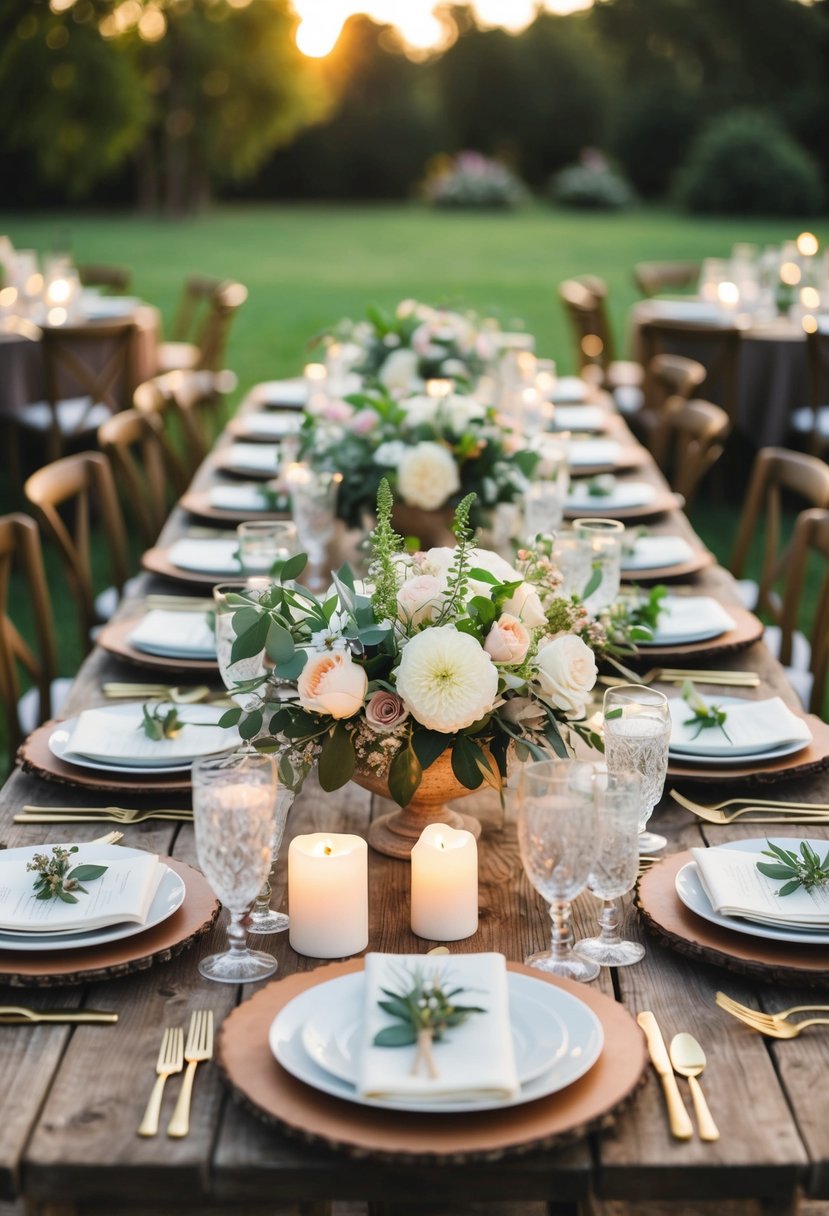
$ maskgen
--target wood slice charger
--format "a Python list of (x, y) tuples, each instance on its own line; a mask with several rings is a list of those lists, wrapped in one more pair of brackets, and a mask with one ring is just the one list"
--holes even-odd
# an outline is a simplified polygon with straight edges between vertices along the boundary
[(321, 1144), (357, 1157), (373, 1156), (406, 1163), (458, 1163), (483, 1157), (489, 1160), (546, 1147), (581, 1136), (605, 1123), (612, 1112), (636, 1090), (646, 1064), (644, 1036), (628, 1012), (618, 1003), (585, 985), (549, 976), (519, 964), (509, 963), (507, 969), (555, 984), (587, 1005), (602, 1023), (606, 1043), (598, 1061), (583, 1077), (559, 1092), (521, 1105), (462, 1115), (396, 1111), (349, 1102), (319, 1091), (288, 1074), (272, 1056), (267, 1039), (275, 1015), (295, 997), (319, 983), (363, 969), (363, 961), (358, 959), (292, 975), (270, 984), (232, 1012), (222, 1026), (217, 1045), (217, 1061), (229, 1085), (256, 1116), (309, 1143)]
[(54, 755), (49, 746), (50, 735), (63, 724), (57, 720), (50, 720), (34, 730), (20, 746), (17, 756), (25, 769), (49, 780), (68, 785), (85, 787), (108, 792), (128, 792), (134, 797), (162, 793), (189, 792), (191, 788), (191, 771), (161, 774), (150, 769), (134, 774), (121, 774), (114, 770), (108, 771), (101, 768), (88, 768), (72, 764)]
[(154, 654), (138, 649), (130, 643), (129, 638), (140, 622), (140, 617), (131, 617), (127, 619), (111, 621), (102, 627), (96, 639), (99, 646), (127, 662), (140, 666), (166, 671), (174, 671), (179, 678), (199, 673), (210, 675), (218, 675), (218, 664), (216, 659), (199, 659), (188, 656), (171, 657)]
[(725, 765), (706, 765), (704, 761), (690, 763), (677, 756), (669, 756), (667, 776), (675, 780), (692, 781), (723, 786), (731, 782), (748, 783), (760, 785), (790, 780), (821, 772), (829, 766), (829, 725), (815, 715), (793, 708), (792, 712), (807, 722), (812, 735), (812, 742), (800, 751), (773, 759), (763, 760), (755, 756), (746, 757), (743, 762)]

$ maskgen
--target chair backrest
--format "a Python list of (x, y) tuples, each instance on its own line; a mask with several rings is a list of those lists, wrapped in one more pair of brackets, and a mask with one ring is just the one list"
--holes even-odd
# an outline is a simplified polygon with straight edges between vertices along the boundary
[(120, 592), (127, 578), (128, 562), (127, 537), (111, 467), (106, 457), (99, 452), (86, 452), (68, 456), (43, 467), (27, 479), (24, 488), (25, 497), (35, 507), (49, 534), (57, 545), (69, 584), (78, 602), (82, 644), (85, 650), (89, 645), (89, 633), (96, 621), (92, 559), (91, 524), (93, 515), (103, 529), (114, 587)]
[(753, 466), (730, 565), (731, 572), (738, 577), (742, 576), (752, 539), (763, 527), (763, 550), (758, 589), (757, 610), (766, 612), (779, 624), (781, 613), (780, 600), (774, 589), (776, 583), (787, 577), (791, 554), (791, 543), (783, 546), (781, 537), (783, 502), (783, 494), (788, 493), (807, 507), (829, 508), (829, 465), (818, 458), (804, 453), (777, 448), (764, 448), (758, 453)]
[(94, 406), (102, 404), (114, 413), (127, 406), (132, 383), (130, 363), (135, 326), (132, 320), (120, 320), (91, 326), (46, 327), (42, 332), (42, 342), (47, 400), (52, 413), (51, 451), (59, 451), (68, 436), (59, 423), (58, 404), (63, 397), (80, 397), (87, 399), (87, 405), (74, 422), (74, 433), (81, 433), (88, 428), (88, 418)]
[(227, 281), (222, 283), (211, 298), (210, 305), (199, 338), (199, 350), (198, 369), (219, 372), (223, 368), (227, 343), (231, 326), (236, 313), (247, 298), (249, 291), (239, 282)]
[(131, 284), (131, 271), (126, 267), (108, 264), (97, 264), (87, 263), (78, 265), (77, 270), (82, 285), (104, 287), (115, 293), (127, 293)]
[[(22, 666), (38, 689), (40, 722), (51, 716), (51, 683), (56, 673), (56, 654), (52, 615), (38, 529), (34, 520), (24, 514), (12, 514), (0, 518), (0, 691), (5, 711), (9, 756), (13, 754), (23, 734), (16, 709), (20, 694), (19, 670)], [(24, 580), (26, 590), (25, 611), (33, 626), (34, 648), (26, 641), (8, 614), (10, 579), (13, 572)]]
[(199, 275), (191, 275), (186, 279), (173, 326), (173, 336), (176, 341), (200, 344), (200, 332), (204, 322), (204, 318), (213, 297), (222, 285), (223, 280), (214, 277)]
[(659, 294), (665, 290), (688, 287), (698, 283), (701, 268), (700, 263), (689, 261), (647, 261), (637, 263), (634, 267), (633, 276), (637, 287), (643, 295), (649, 297)]
[(604, 372), (614, 358), (614, 347), (607, 309), (607, 287), (603, 280), (595, 276), (586, 275), (563, 281), (559, 286), (559, 296), (564, 306), (576, 344), (577, 358), (580, 371), (597, 366)]
[(829, 405), (829, 329), (818, 328), (813, 332), (807, 332), (806, 337), (809, 374), (809, 402), (812, 413), (812, 430), (809, 443), (810, 451), (817, 456), (827, 447), (827, 438), (819, 426), (820, 412)]
[(670, 436), (669, 445), (672, 449), (671, 470), (671, 484), (675, 492), (683, 496), (686, 510), (690, 508), (697, 489), (706, 474), (723, 454), (726, 440), (731, 430), (731, 422), (726, 412), (716, 405), (701, 399), (683, 401), (681, 397), (670, 399), (666, 411), (666, 427)]
[(722, 406), (734, 423), (737, 417), (739, 378), (739, 359), (742, 330), (738, 325), (680, 321), (663, 318), (655, 318), (642, 323), (639, 333), (643, 364), (647, 366), (654, 356), (665, 353), (682, 354), (703, 364), (706, 369), (706, 391), (708, 396)]
[(793, 637), (798, 627), (802, 596), (805, 584), (810, 555), (816, 555), (822, 559), (823, 569), (819, 582), (816, 605), (809, 632), (811, 647), (810, 668), (813, 678), (809, 709), (816, 714), (822, 714), (827, 688), (826, 684), (829, 671), (829, 510), (812, 509), (800, 513), (796, 522), (791, 545), (791, 556), (780, 621), (781, 627), (780, 660), (785, 666), (791, 663)]
[(112, 416), (98, 429), (98, 445), (111, 459), (121, 493), (122, 501), (129, 511), (133, 512), (144, 542), (148, 547), (154, 543), (164, 523), (171, 503), (183, 492), (189, 479), (166, 434), (162, 418), (157, 413), (147, 413), (132, 409)]
[(206, 456), (218, 427), (218, 414), (223, 394), (227, 389), (227, 373), (215, 374), (209, 371), (175, 370), (156, 377), (138, 386), (133, 399), (135, 409), (143, 414), (156, 416), (166, 424), (173, 422), (173, 434), (167, 445), (174, 450), (187, 480)]
[(643, 386), (644, 400), (642, 408), (636, 414), (636, 429), (640, 431), (658, 464), (663, 467), (668, 458), (669, 429), (665, 425), (665, 415), (668, 402), (672, 403), (671, 408), (676, 410), (676, 401), (688, 401), (705, 381), (707, 373), (703, 364), (696, 360), (679, 355), (664, 353), (653, 356), (646, 366)]

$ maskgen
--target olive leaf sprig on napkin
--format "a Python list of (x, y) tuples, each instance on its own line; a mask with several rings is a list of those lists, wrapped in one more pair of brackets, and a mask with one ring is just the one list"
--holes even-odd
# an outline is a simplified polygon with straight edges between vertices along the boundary
[(35, 899), (42, 900), (57, 898), (67, 903), (79, 903), (74, 891), (78, 891), (88, 895), (87, 889), (81, 883), (99, 878), (109, 869), (106, 865), (90, 864), (79, 865), (69, 870), (71, 857), (79, 851), (78, 846), (72, 846), (67, 849), (60, 846), (52, 846), (52, 858), (44, 854), (36, 853), (26, 865), (26, 870), (39, 874), (34, 883)]
[(783, 848), (767, 840), (768, 849), (762, 851), (763, 855), (772, 858), (772, 863), (764, 862), (756, 862), (757, 869), (767, 877), (779, 880), (786, 880), (784, 886), (778, 890), (777, 895), (782, 897), (792, 894), (802, 886), (808, 892), (817, 887), (829, 885), (829, 849), (822, 862), (816, 851), (805, 841), (800, 842), (800, 855), (792, 851)]
[(378, 1001), (381, 1008), (400, 1023), (381, 1029), (374, 1037), (374, 1045), (381, 1047), (398, 1047), (416, 1044), (418, 1049), (410, 1074), (417, 1075), (422, 1063), (431, 1079), (436, 1079), (438, 1075), (431, 1049), (432, 1042), (440, 1040), (445, 1031), (466, 1021), (472, 1014), (486, 1012), (482, 1007), (456, 1004), (454, 999), (464, 991), (461, 986), (447, 990), (444, 977), (437, 971), (426, 974), (419, 968), (409, 973), (400, 991), (383, 988), (382, 993), (389, 999)]
[(143, 704), (142, 709), (142, 720), (139, 725), (138, 729), (143, 731), (147, 738), (156, 741), (176, 738), (185, 726), (189, 725), (202, 727), (218, 725), (214, 722), (189, 722), (180, 718), (176, 706), (169, 706), (162, 702), (151, 704)]
[(730, 744), (732, 741), (725, 728), (725, 723), (727, 719), (727, 711), (716, 705), (709, 705), (696, 689), (692, 681), (687, 680), (683, 683), (681, 694), (692, 713), (692, 717), (684, 721), (682, 725), (697, 727), (696, 732), (691, 739), (696, 740), (704, 729), (720, 729)]

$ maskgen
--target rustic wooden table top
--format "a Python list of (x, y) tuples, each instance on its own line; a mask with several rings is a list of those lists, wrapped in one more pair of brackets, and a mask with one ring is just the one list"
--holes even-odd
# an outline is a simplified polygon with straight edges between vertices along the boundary
[[(806, 994), (760, 983), (680, 957), (647, 936), (628, 898), (624, 932), (646, 942), (647, 956), (636, 966), (603, 972), (596, 984), (632, 1011), (653, 1009), (667, 1040), (681, 1029), (693, 1033), (707, 1050), (706, 1093), (723, 1136), (715, 1145), (671, 1140), (659, 1083), (653, 1072), (609, 1129), (557, 1150), (498, 1161), (424, 1169), (359, 1160), (302, 1145), (258, 1121), (233, 1101), (214, 1067), (203, 1068), (197, 1077), (189, 1137), (142, 1139), (135, 1135), (151, 1086), (163, 1026), (187, 1024), (191, 1009), (212, 1007), (220, 1022), (250, 992), (203, 980), (196, 971), (199, 956), (223, 947), (225, 914), (212, 934), (173, 960), (129, 977), (85, 986), (43, 990), (0, 988), (0, 1002), (47, 1008), (81, 1005), (119, 1011), (117, 1026), (9, 1026), (0, 1031), (3, 1095), (0, 1101), (0, 1201), (24, 1193), (33, 1210), (72, 1212), (74, 1204), (96, 1203), (112, 1214), (141, 1202), (167, 1212), (180, 1205), (219, 1202), (244, 1209), (264, 1201), (354, 1199), (382, 1202), (497, 1200), (576, 1202), (592, 1194), (611, 1200), (645, 1199), (763, 1199), (768, 1211), (789, 1211), (799, 1188), (815, 1198), (829, 1198), (829, 1121), (823, 1087), (829, 1064), (829, 1036), (817, 1030), (789, 1042), (766, 1041), (715, 1007), (712, 996), (720, 988), (748, 1004), (787, 1007)], [(470, 797), (463, 807), (480, 813), (485, 828), (480, 843), (480, 928), (467, 949), (500, 951), (513, 961), (546, 944), (549, 916), (523, 874), (513, 822), (496, 804)], [(370, 949), (421, 953), (425, 944), (409, 932), (407, 865), (373, 853), (370, 857)], [(0, 793), (0, 839), (9, 846), (46, 842), (55, 832), (50, 826), (14, 825), (11, 816), (24, 805), (107, 804), (108, 798), (41, 779), (17, 769)], [(351, 783), (334, 795), (323, 795), (310, 779), (291, 812), (287, 836), (321, 829), (365, 833), (371, 818), (389, 806)], [(758, 834), (756, 826), (704, 826), (666, 798), (653, 820), (669, 839), (668, 852)], [(102, 681), (155, 678), (96, 649), (79, 672), (66, 714), (102, 702)], [(191, 825), (150, 822), (125, 829), (125, 841), (196, 864)], [(761, 671), (765, 687), (795, 703), (781, 670), (761, 642), (721, 663)], [(829, 774), (776, 786), (775, 796), (829, 801)], [(283, 933), (263, 942), (278, 958), (280, 976), (317, 965), (293, 953)], [(694, 588), (733, 600), (729, 577), (716, 566), (688, 580)], [(598, 905), (588, 894), (575, 903), (576, 936), (594, 931)], [(694, 535), (681, 512), (655, 520), (652, 530)], [(162, 544), (184, 534), (192, 521), (177, 509), (163, 532)], [(284, 906), (286, 839), (275, 885), (275, 906)], [(171, 583), (144, 575), (139, 591), (172, 591)], [(649, 463), (634, 474), (663, 485), (658, 471)], [(76, 837), (90, 840), (100, 829), (79, 824)], [(214, 476), (208, 461), (196, 480), (201, 488)], [(707, 786), (701, 801), (729, 796)], [(809, 828), (810, 835), (829, 837), (829, 829)], [(168, 1094), (163, 1117), (173, 1108)]]

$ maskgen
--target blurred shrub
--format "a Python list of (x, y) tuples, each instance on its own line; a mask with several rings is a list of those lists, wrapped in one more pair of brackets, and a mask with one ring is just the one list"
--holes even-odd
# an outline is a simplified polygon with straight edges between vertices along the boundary
[(677, 174), (675, 189), (677, 200), (690, 211), (774, 215), (813, 214), (820, 210), (824, 196), (822, 177), (817, 161), (796, 142), (774, 116), (756, 110), (732, 110), (712, 120), (703, 130), (693, 145), (685, 164)]
[(604, 156), (594, 149), (587, 149), (582, 152), (579, 163), (565, 168), (551, 178), (549, 191), (552, 201), (561, 206), (580, 209), (623, 209), (632, 205), (636, 200), (635, 194), (626, 179), (612, 168)]
[(693, 140), (706, 117), (699, 97), (673, 80), (667, 81), (646, 79), (633, 88), (620, 90), (614, 137), (611, 148), (623, 166), (637, 192), (645, 198), (659, 197), (666, 192), (673, 174), (685, 159)]
[(528, 199), (528, 191), (518, 177), (504, 164), (474, 151), (463, 151), (452, 157), (440, 156), (432, 159), (427, 166), (427, 175), (421, 187), (422, 196), (433, 205), (445, 208), (513, 208)]

